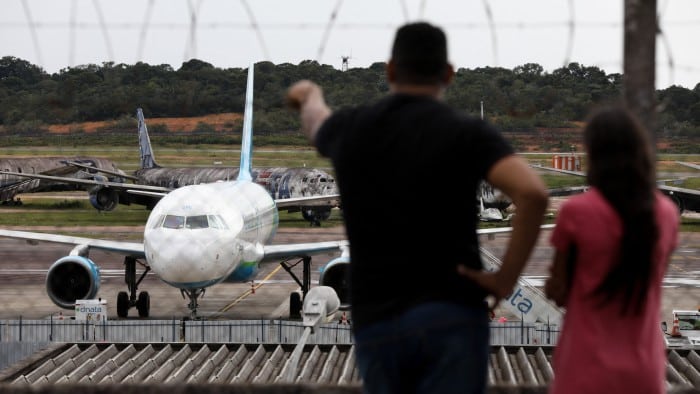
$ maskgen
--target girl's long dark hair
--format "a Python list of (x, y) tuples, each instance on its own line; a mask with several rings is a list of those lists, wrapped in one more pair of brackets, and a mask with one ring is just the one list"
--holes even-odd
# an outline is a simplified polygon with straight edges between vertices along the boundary
[(588, 183), (599, 189), (621, 218), (623, 233), (617, 261), (595, 291), (595, 295), (601, 297), (601, 303), (606, 303), (614, 298), (622, 297), (622, 313), (638, 314), (646, 301), (646, 290), (651, 277), (653, 253), (658, 235), (654, 212), (656, 183), (654, 151), (649, 133), (628, 110), (620, 106), (611, 106), (600, 109), (593, 113), (584, 131), (584, 140), (588, 155)]

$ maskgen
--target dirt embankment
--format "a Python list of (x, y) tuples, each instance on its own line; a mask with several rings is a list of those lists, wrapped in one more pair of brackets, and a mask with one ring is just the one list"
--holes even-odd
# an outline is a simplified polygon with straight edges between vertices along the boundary
[[(166, 126), (169, 131), (178, 132), (189, 132), (195, 130), (199, 123), (205, 123), (212, 127), (218, 131), (231, 128), (232, 124), (238, 122), (242, 122), (242, 114), (238, 113), (224, 113), (193, 117), (169, 118), (146, 118), (147, 125), (152, 127), (161, 124)], [(117, 121), (101, 121), (97, 122), (88, 122), (60, 125), (52, 125), (48, 126), (49, 132), (58, 134), (67, 133), (72, 130), (83, 130), (86, 132), (93, 132), (116, 122)]]
[[(512, 142), (518, 151), (527, 152), (583, 152), (582, 135), (583, 123), (577, 122), (574, 127), (550, 129), (539, 128), (534, 131), (521, 132), (515, 131), (503, 131), (507, 139)], [(164, 125), (170, 132), (193, 132), (200, 123), (204, 123), (216, 131), (230, 130), (234, 124), (242, 122), (243, 115), (239, 113), (223, 113), (203, 116), (170, 118), (146, 118), (147, 124), (152, 128), (157, 125)], [(113, 125), (119, 121), (101, 121), (97, 122), (87, 122), (62, 125), (48, 125), (49, 132), (59, 134), (68, 133), (72, 130), (82, 130), (88, 133)], [(687, 142), (680, 140), (676, 140), (672, 142), (662, 139), (657, 139), (657, 148), (661, 151), (672, 149), (674, 145), (682, 145)]]

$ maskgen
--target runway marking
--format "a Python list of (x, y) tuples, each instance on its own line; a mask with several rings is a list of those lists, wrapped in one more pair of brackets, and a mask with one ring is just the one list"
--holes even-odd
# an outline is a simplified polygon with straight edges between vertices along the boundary
[(265, 284), (267, 280), (277, 273), (282, 267), (280, 264), (278, 267), (273, 270), (264, 278), (256, 285), (255, 285), (250, 289), (245, 292), (229, 304), (222, 308), (218, 313), (226, 312), (238, 303), (240, 302), (252, 293), (253, 290), (256, 290)]

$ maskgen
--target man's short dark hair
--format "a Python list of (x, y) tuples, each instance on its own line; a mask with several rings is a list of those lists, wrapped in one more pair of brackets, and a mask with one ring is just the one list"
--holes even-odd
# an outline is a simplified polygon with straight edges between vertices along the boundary
[(391, 54), (395, 69), (396, 81), (402, 83), (433, 84), (442, 82), (448, 68), (447, 49), (447, 41), (446, 36), (442, 29), (425, 22), (418, 22), (404, 25), (398, 29), (394, 41)]

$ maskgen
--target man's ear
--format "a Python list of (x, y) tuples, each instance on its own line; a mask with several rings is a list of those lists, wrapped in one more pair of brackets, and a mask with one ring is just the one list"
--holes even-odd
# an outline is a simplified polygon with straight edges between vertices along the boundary
[(395, 65), (393, 60), (389, 60), (386, 66), (386, 70), (385, 70), (388, 82), (391, 83), (395, 82), (396, 76)]

